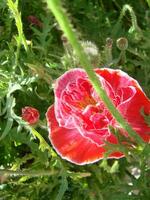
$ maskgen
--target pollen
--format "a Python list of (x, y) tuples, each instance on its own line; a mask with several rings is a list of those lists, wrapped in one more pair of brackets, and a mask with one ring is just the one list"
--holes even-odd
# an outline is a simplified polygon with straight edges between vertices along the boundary
[(88, 96), (86, 97), (82, 100), (83, 101), (78, 102), (78, 107), (82, 109), (84, 109), (86, 106), (91, 105), (96, 105), (96, 102), (92, 97)]

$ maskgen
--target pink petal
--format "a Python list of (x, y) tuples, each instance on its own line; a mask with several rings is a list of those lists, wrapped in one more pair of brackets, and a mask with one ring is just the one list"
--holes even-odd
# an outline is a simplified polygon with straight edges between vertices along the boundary
[(55, 86), (55, 94), (57, 98), (60, 98), (61, 96), (62, 91), (65, 89), (68, 84), (69, 83), (73, 83), (78, 77), (79, 79), (79, 77), (84, 79), (88, 77), (87, 76), (84, 70), (80, 69), (73, 69), (69, 71), (64, 73), (59, 79), (57, 79)]
[[(55, 116), (54, 110), (54, 106), (51, 106), (48, 110), (46, 115), (48, 123), (49, 129), (49, 138), (54, 148), (61, 157), (73, 163), (80, 165), (88, 164), (93, 163), (103, 158), (105, 150), (104, 147), (99, 147), (89, 139), (82, 136), (77, 129), (67, 129), (59, 126)], [(124, 155), (120, 152), (115, 152), (108, 157), (110, 158), (120, 158)]]
[[(69, 84), (70, 82), (70, 88), (72, 84), (72, 88), (73, 88), (75, 80), (80, 77), (81, 78), (87, 78), (87, 76), (83, 69), (73, 69), (65, 73), (59, 78), (57, 80), (55, 84), (54, 92), (55, 94), (55, 111), (56, 117), (60, 126), (64, 126), (68, 128), (74, 128), (74, 122), (72, 116), (67, 114), (64, 111), (63, 113), (62, 102), (62, 97), (63, 91), (65, 91)], [(60, 100), (61, 98), (61, 102)]]

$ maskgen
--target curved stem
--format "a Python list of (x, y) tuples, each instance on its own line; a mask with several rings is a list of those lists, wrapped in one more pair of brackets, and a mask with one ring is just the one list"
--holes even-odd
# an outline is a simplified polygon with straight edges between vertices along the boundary
[(61, 28), (64, 32), (66, 36), (70, 42), (74, 49), (76, 53), (80, 60), (80, 62), (83, 67), (87, 73), (92, 84), (94, 88), (108, 109), (116, 120), (121, 126), (124, 129), (128, 132), (129, 136), (133, 137), (139, 145), (144, 146), (144, 143), (140, 137), (132, 128), (128, 123), (122, 116), (118, 110), (117, 110), (112, 102), (108, 96), (105, 90), (103, 89), (101, 84), (98, 78), (92, 68), (89, 60), (83, 49), (78, 41), (77, 37), (73, 30), (72, 26), (64, 10), (61, 5), (60, 0), (47, 0), (48, 6), (50, 8), (59, 24)]
[(129, 11), (130, 17), (131, 15), (131, 20), (132, 26), (135, 30), (141, 32), (141, 30), (138, 25), (136, 16), (134, 12), (132, 7), (130, 5), (126, 4), (125, 4), (122, 9), (118, 22), (120, 23), (126, 12), (127, 11)]

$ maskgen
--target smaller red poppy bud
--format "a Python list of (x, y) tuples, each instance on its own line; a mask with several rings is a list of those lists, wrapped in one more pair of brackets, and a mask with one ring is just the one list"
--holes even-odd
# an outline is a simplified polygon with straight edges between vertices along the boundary
[(38, 110), (32, 107), (31, 107), (25, 106), (27, 107), (22, 108), (22, 119), (27, 122), (31, 125), (36, 124), (38, 122), (39, 118), (40, 115)]
[(30, 16), (27, 17), (28, 22), (33, 25), (37, 26), (41, 28), (42, 26), (42, 22), (35, 16), (30, 15)]

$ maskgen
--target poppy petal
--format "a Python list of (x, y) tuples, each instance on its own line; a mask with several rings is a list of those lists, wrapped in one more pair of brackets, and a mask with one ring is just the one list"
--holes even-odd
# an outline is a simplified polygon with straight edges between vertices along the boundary
[(149, 100), (141, 90), (137, 88), (136, 93), (132, 99), (129, 100), (131, 101), (127, 101), (123, 103), (118, 106), (118, 109), (124, 117), (129, 123), (132, 127), (141, 137), (146, 142), (150, 142), (150, 128), (146, 123), (144, 120), (144, 118), (141, 113), (141, 110), (144, 109), (145, 114), (150, 114), (150, 102)]
[(140, 86), (136, 80), (131, 77), (126, 73), (120, 70), (115, 70), (108, 68), (97, 69), (99, 68), (95, 69), (95, 72), (100, 76), (104, 78), (106, 82), (107, 81), (110, 84), (113, 89), (115, 93), (121, 88), (125, 88), (129, 86), (133, 86), (142, 90)]
[[(49, 129), (49, 137), (52, 144), (54, 148), (61, 157), (73, 163), (80, 165), (88, 164), (93, 163), (103, 158), (104, 156), (105, 151), (104, 147), (100, 147), (98, 146), (90, 140), (81, 135), (79, 131), (76, 129), (67, 129), (63, 127), (60, 127), (56, 119), (54, 111), (54, 106), (51, 106), (48, 110), (46, 115), (48, 123)], [(123, 157), (123, 154), (119, 152), (115, 152), (108, 157), (111, 158), (119, 158)]]

